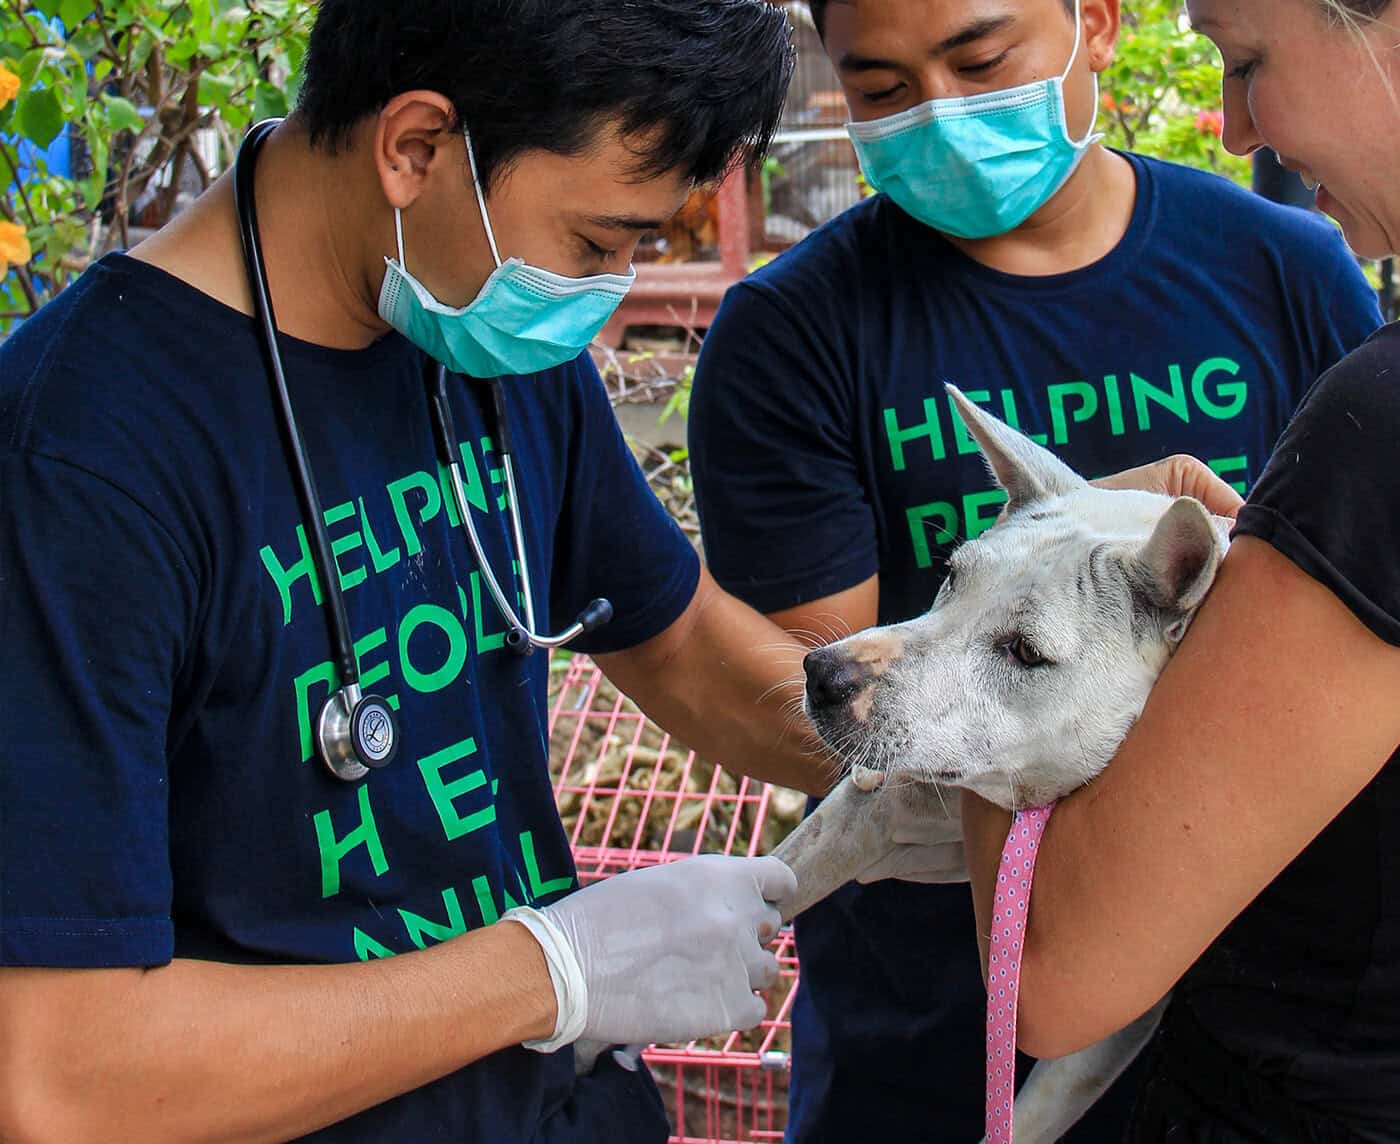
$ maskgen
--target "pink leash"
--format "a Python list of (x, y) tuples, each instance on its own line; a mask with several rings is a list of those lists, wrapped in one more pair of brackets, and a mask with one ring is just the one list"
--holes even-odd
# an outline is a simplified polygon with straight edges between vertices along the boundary
[(986, 1144), (1012, 1144), (1015, 1085), (1015, 1057), (1018, 995), (1023, 946), (1034, 869), (1039, 846), (1055, 804), (1015, 812), (1000, 863), (990, 935), (986, 1039), (987, 1058), (985, 1134)]

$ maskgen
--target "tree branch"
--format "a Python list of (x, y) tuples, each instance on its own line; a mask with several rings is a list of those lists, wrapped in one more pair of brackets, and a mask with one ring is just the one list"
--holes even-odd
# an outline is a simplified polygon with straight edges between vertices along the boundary
[(114, 65), (120, 62), (122, 58), (110, 36), (102, 10), (102, 0), (92, 0), (94, 14), (105, 45)]
[(29, 36), (32, 46), (36, 48), (44, 47), (42, 43), (38, 38), (31, 25), (25, 18), (24, 12), (19, 6), (18, 0), (6, 0), (8, 6), (15, 14), (17, 20)]
[(28, 197), (27, 192), (20, 177), (16, 161), (10, 152), (9, 146), (0, 141), (0, 153), (4, 158), (11, 172), (14, 183), (31, 225), (37, 227), (38, 223), (36, 214)]

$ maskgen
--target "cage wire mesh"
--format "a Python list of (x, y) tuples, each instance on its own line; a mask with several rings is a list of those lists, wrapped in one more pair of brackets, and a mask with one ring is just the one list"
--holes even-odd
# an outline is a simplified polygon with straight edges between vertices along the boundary
[(803, 0), (790, 0), (784, 5), (793, 24), (796, 64), (780, 123), (762, 170), (763, 185), (762, 248), (772, 253), (785, 249), (859, 201), (861, 193), (856, 155), (845, 128), (849, 114), (839, 79)]
[[(769, 852), (802, 817), (803, 795), (730, 774), (717, 765), (703, 761), (649, 721), (633, 703), (614, 689), (588, 658), (560, 656), (552, 663), (550, 719), (551, 767), (557, 803), (575, 855), (580, 883), (586, 885), (618, 873), (709, 852), (753, 856)], [(672, 1119), (672, 1144), (755, 1144), (781, 1140), (785, 1129), (791, 1006), (799, 974), (791, 931), (785, 928), (775, 946), (781, 969), (779, 984), (769, 993), (769, 1016), (757, 1029), (682, 1045), (652, 1046), (644, 1053), (666, 1101)]]

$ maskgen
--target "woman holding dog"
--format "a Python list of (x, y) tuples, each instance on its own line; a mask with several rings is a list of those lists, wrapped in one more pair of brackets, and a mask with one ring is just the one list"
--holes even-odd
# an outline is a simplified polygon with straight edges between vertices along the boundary
[[(1173, 989), (1173, 999), (1156, 1040), (1132, 1139), (1137, 1142), (1400, 1141), (1400, 684), (1400, 484), (1394, 477), (1400, 437), (1400, 328), (1385, 327), (1316, 383), (1239, 516), (1233, 543), (1208, 601), (1111, 767), (1096, 783), (1059, 803), (1041, 848), (1022, 972), (1020, 1038), (1027, 1052), (1051, 1058), (1080, 1049), (1128, 1023)], [(1267, 146), (1317, 188), (1317, 206), (1337, 220), (1356, 253), (1374, 258), (1400, 250), (1400, 8), (1387, 0), (1188, 0), (1192, 23), (1219, 46), (1224, 58), (1225, 143), (1239, 155)], [(968, 797), (964, 812), (973, 885), (986, 914), (1009, 821), (1004, 812)]]

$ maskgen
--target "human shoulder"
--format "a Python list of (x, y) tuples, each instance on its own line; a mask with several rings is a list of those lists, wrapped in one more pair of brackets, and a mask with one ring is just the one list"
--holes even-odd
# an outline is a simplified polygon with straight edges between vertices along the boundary
[(1400, 485), (1394, 478), (1396, 449), (1400, 446), (1400, 328), (1393, 324), (1383, 328), (1316, 381), (1283, 436), (1238, 518), (1236, 532), (1267, 541), (1335, 594), (1381, 639), (1400, 647), (1400, 582), (1393, 554), (1400, 552)]
[[(862, 323), (855, 318), (862, 309), (890, 296), (897, 263), (890, 255), (891, 249), (908, 250), (911, 242), (941, 242), (932, 231), (916, 223), (881, 195), (862, 200), (730, 287), (704, 340), (696, 375), (708, 387), (719, 383), (716, 375), (732, 369), (736, 357), (754, 365), (765, 362), (774, 367), (769, 351), (779, 348), (800, 358), (830, 352), (844, 357), (843, 344)], [(923, 233), (901, 239), (898, 233), (913, 230)]]
[(832, 287), (868, 273), (871, 266), (879, 263), (878, 252), (893, 243), (907, 241), (907, 232), (928, 231), (899, 210), (883, 194), (864, 199), (813, 231), (796, 244), (750, 274), (742, 283), (751, 291), (775, 299), (793, 299), (808, 304), (812, 289), (823, 289), (834, 294)]
[[(247, 487), (246, 474), (263, 454), (271, 415), (257, 345), (248, 320), (157, 269), (123, 256), (109, 256), (94, 266), (0, 346), (0, 453), (18, 462), (8, 470), (43, 480), (59, 466), (81, 477), (112, 511), (129, 506), (149, 517), (180, 546), (190, 566), (198, 566), (209, 532), (223, 529), (239, 509), (226, 490)], [(18, 464), (23, 457), (43, 464)]]
[(246, 336), (246, 320), (162, 271), (121, 255), (110, 255), (88, 269), (81, 278), (29, 320), (0, 348), (0, 437), (9, 447), (58, 452), (86, 448), (118, 426), (164, 449), (180, 445), (170, 431), (169, 419), (192, 409), (210, 376), (226, 365), (229, 338)]
[(1364, 454), (1383, 449), (1387, 457), (1400, 447), (1400, 324), (1390, 323), (1379, 330), (1327, 372), (1311, 388), (1290, 425), (1282, 446), (1314, 443), (1341, 459), (1360, 449)]

